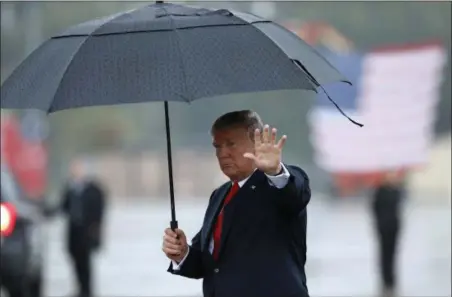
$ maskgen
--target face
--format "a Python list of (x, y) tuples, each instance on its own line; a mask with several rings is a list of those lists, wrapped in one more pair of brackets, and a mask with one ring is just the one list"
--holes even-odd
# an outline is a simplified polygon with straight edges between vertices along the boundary
[(217, 131), (213, 134), (213, 145), (216, 151), (216, 155), (222, 172), (232, 180), (240, 181), (251, 175), (254, 170), (254, 162), (244, 157), (243, 158), (244, 153), (249, 152), (254, 153), (254, 145), (247, 130), (243, 128), (233, 128)]
[(81, 180), (84, 176), (85, 172), (82, 162), (78, 161), (73, 161), (70, 166), (70, 174), (72, 178), (73, 179), (77, 181), (77, 180)]
[(400, 183), (402, 180), (403, 175), (398, 173), (400, 172), (395, 171), (391, 171), (387, 173), (386, 173), (384, 177), (384, 182), (389, 185), (394, 185)]

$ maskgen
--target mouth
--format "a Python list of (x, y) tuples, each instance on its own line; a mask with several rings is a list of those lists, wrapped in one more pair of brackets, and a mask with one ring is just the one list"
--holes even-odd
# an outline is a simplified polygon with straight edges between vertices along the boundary
[(225, 169), (230, 168), (231, 168), (235, 165), (231, 164), (221, 164), (221, 168)]

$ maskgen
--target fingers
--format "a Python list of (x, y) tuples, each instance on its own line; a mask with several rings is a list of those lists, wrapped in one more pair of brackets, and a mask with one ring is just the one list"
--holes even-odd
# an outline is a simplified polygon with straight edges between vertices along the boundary
[(185, 240), (185, 235), (183, 231), (179, 229), (173, 230), (171, 228), (167, 228), (166, 230), (165, 228), (165, 234), (171, 237), (176, 238), (184, 238)]
[(262, 139), (263, 143), (268, 143), (270, 138), (269, 132), (270, 128), (269, 130), (269, 125), (265, 125), (263, 131), (262, 135)]
[(177, 238), (172, 237), (165, 234), (163, 237), (163, 241), (166, 243), (174, 245), (177, 245), (181, 243), (181, 240)]
[(173, 245), (165, 243), (164, 242), (162, 249), (163, 252), (168, 255), (175, 256), (180, 256), (182, 253), (182, 246), (180, 245)]
[(166, 228), (165, 231), (165, 235), (169, 236), (170, 237), (177, 238), (178, 234), (170, 228)]
[(273, 144), (274, 145), (276, 141), (277, 130), (276, 128), (272, 128), (271, 133), (271, 141), (270, 139), (271, 144)]
[(254, 154), (250, 153), (245, 153), (243, 156), (248, 159), (255, 160), (256, 160), (256, 156)]
[(180, 255), (187, 243), (186, 244), (186, 239), (185, 235), (183, 231), (179, 229), (173, 230), (169, 228), (167, 228), (163, 237), (163, 244), (162, 249), (167, 255), (171, 255), (176, 256)]
[(260, 129), (255, 129), (254, 136), (254, 142), (256, 146), (261, 145), (261, 134)]
[(287, 136), (285, 135), (283, 135), (279, 141), (278, 140), (277, 147), (280, 149), (282, 149), (284, 146), (287, 139)]
[(172, 245), (165, 243), (162, 246), (162, 250), (165, 254), (168, 257), (172, 259), (176, 259), (180, 257), (184, 254), (184, 246), (180, 245)]
[(173, 235), (174, 233), (178, 239), (179, 238), (185, 240), (185, 232), (184, 234), (183, 230), (179, 229), (175, 229), (174, 232), (173, 230), (169, 229), (172, 231), (173, 231)]
[[(275, 128), (270, 129), (269, 125), (265, 125), (263, 130), (262, 132), (258, 129), (256, 129), (254, 133), (254, 137), (255, 145), (257, 146), (263, 144), (269, 144), (276, 145), (281, 148), (283, 147), (287, 136), (284, 135), (278, 143), (276, 144), (277, 133), (277, 129)], [(250, 155), (248, 158), (252, 158)]]

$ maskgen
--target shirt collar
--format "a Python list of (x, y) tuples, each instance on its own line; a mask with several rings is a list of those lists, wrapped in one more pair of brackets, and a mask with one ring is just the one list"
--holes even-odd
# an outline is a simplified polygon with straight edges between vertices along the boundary
[(255, 169), (252, 174), (247, 177), (244, 179), (240, 181), (238, 181), (238, 184), (240, 188), (243, 186), (254, 173), (257, 169)]

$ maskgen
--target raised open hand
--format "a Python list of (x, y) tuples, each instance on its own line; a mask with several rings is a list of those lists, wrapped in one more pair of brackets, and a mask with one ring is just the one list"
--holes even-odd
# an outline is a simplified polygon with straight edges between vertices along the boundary
[(252, 153), (245, 153), (244, 157), (251, 159), (255, 162), (256, 167), (260, 170), (269, 175), (277, 175), (281, 170), (282, 150), (284, 146), (287, 136), (283, 135), (280, 140), (276, 144), (276, 137), (277, 129), (275, 128), (269, 129), (271, 128), (266, 124), (262, 132), (258, 129), (256, 129), (254, 134), (255, 150), (254, 154)]

